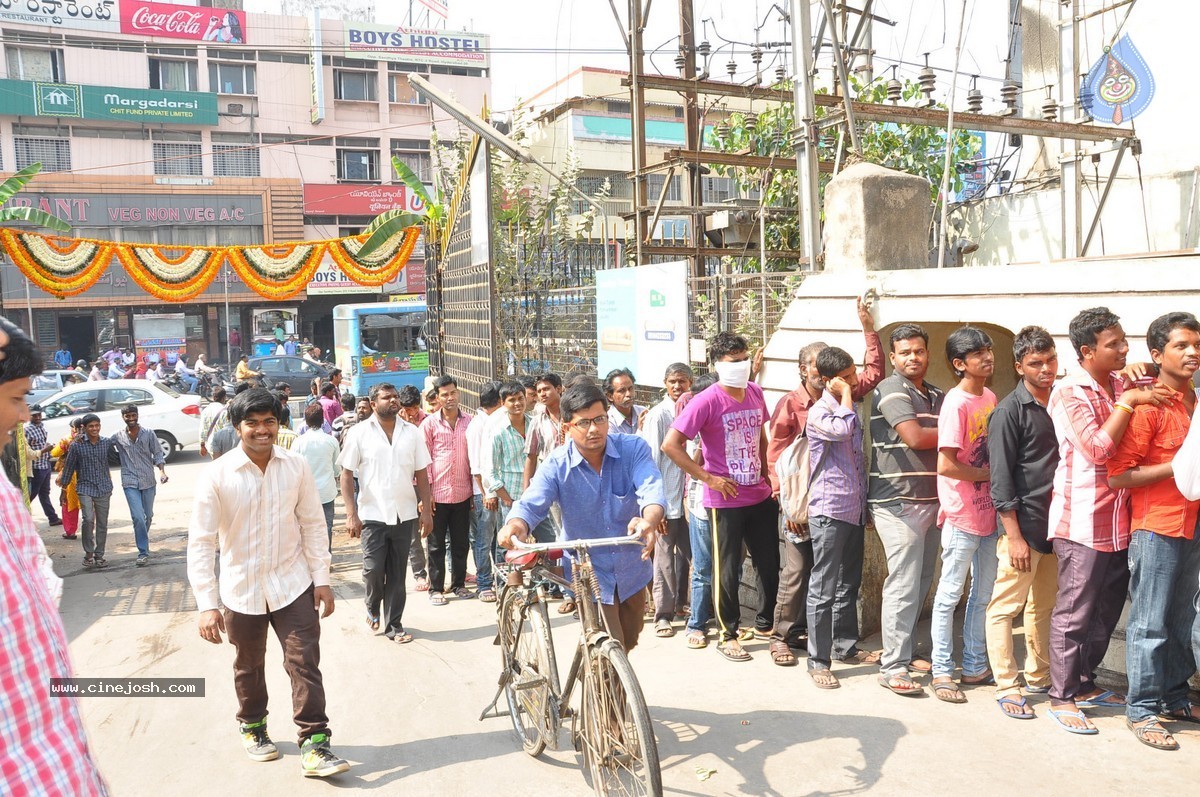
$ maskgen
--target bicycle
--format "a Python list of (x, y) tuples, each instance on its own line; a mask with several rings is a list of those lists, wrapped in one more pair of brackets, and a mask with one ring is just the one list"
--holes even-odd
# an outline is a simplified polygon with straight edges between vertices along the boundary
[[(597, 795), (662, 795), (661, 771), (655, 737), (643, 693), (622, 646), (611, 635), (598, 608), (599, 592), (589, 548), (640, 543), (636, 538), (604, 538), (540, 543), (517, 543), (518, 550), (506, 553), (507, 566), (497, 566), (505, 576), (497, 603), (497, 643), (501, 648), (503, 666), (496, 694), (479, 719), (508, 715), (524, 750), (535, 758), (547, 748), (560, 750), (560, 732), (565, 720), (570, 719), (573, 748), (583, 755)], [(564, 687), (560, 683), (545, 594), (547, 588), (554, 585), (575, 591), (581, 633)], [(544, 561), (561, 557), (564, 550), (575, 552), (573, 582), (568, 582)], [(570, 707), (576, 686), (580, 687), (580, 710)], [(507, 713), (496, 708), (502, 694), (507, 702)]]

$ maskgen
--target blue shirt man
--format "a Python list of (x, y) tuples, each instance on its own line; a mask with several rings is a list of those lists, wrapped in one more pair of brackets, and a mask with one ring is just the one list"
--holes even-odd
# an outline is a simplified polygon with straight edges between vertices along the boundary
[(62, 347), (53, 354), (53, 359), (57, 367), (61, 369), (67, 369), (71, 368), (73, 363), (71, 352), (64, 347)]
[(603, 393), (594, 384), (572, 388), (560, 399), (561, 414), (571, 440), (553, 451), (536, 472), (521, 498), (515, 502), (497, 541), (502, 547), (513, 548), (513, 538), (530, 539), (530, 530), (546, 518), (552, 504), (558, 502), (562, 510), (563, 536), (565, 540), (641, 536), (647, 546), (641, 551), (635, 548), (598, 549), (591, 555), (600, 591), (600, 610), (611, 633), (628, 651), (633, 649), (644, 621), (645, 587), (651, 581), (654, 534), (664, 515), (665, 505), (662, 478), (645, 441), (635, 435), (608, 434), (608, 404)]

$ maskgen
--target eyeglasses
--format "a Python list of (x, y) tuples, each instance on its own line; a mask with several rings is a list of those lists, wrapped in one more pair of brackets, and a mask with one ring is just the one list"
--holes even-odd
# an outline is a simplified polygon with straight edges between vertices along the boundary
[(607, 425), (609, 420), (607, 415), (601, 415), (593, 418), (582, 418), (573, 421), (568, 424), (581, 431), (586, 431), (593, 426), (599, 428)]

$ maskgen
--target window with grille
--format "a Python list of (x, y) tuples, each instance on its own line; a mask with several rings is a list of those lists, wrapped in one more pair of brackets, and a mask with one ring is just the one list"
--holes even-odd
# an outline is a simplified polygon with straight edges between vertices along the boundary
[(379, 180), (379, 153), (375, 150), (362, 150), (340, 149), (337, 152), (337, 176), (339, 180), (351, 182), (375, 182)]
[(14, 137), (15, 161), (15, 169), (20, 170), (36, 162), (41, 162), (43, 172), (71, 171), (70, 140), (63, 138)]
[(335, 99), (340, 100), (367, 101), (377, 101), (376, 73), (334, 69), (334, 78)]
[(201, 144), (181, 143), (167, 143), (153, 142), (154, 171), (155, 175), (181, 175), (198, 176), (203, 175), (201, 151)]
[(731, 178), (723, 177), (708, 177), (703, 180), (703, 202), (708, 203), (720, 203), (737, 198), (738, 193), (735, 181)]
[(63, 66), (63, 51), (59, 49), (40, 49), (27, 47), (7, 46), (6, 53), (9, 78), (31, 81), (65, 82), (66, 78)]
[(240, 145), (232, 144), (221, 145), (215, 143), (212, 148), (213, 156), (213, 175), (231, 177), (260, 177), (260, 154), (257, 146), (245, 144)]
[[(422, 183), (432, 182), (432, 171), (431, 158), (429, 152), (410, 152), (398, 150), (392, 150), (391, 155), (397, 158), (411, 169)], [(394, 174), (395, 179), (400, 180), (399, 174)]]
[[(648, 200), (653, 203), (657, 201), (663, 189), (665, 176), (660, 174), (648, 175), (647, 188)], [(681, 188), (681, 178), (677, 175), (671, 179), (665, 198), (668, 201), (680, 201), (682, 197)]]
[(210, 90), (222, 94), (251, 95), (256, 94), (256, 73), (254, 64), (214, 62), (210, 61), (208, 66)]
[(177, 91), (198, 91), (198, 72), (197, 61), (180, 61), (161, 59), (151, 57), (149, 61), (149, 72), (150, 88), (155, 89)]

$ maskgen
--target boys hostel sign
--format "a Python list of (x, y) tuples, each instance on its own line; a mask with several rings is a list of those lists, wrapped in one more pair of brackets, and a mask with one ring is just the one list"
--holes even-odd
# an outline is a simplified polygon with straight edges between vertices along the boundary
[(12, 115), (173, 124), (218, 125), (217, 98), (213, 93), (186, 92), (60, 83), (50, 83), (0, 79), (0, 100), (5, 113)]
[(385, 61), (480, 68), (489, 68), (489, 36), (464, 32), (433, 31), (353, 22), (344, 22), (344, 41), (345, 55), (354, 58), (367, 57)]

